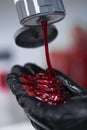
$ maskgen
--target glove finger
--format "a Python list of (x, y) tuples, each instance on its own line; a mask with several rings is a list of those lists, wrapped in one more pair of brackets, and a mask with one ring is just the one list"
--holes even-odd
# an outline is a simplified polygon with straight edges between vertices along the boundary
[(60, 71), (59, 70), (55, 70), (55, 73), (58, 78), (59, 78), (63, 85), (64, 84), (68, 89), (69, 91), (70, 89), (70, 93), (71, 92), (75, 95), (83, 95), (83, 92), (84, 94), (87, 90), (79, 85), (79, 84), (74, 81), (66, 75)]
[(24, 67), (25, 68), (30, 72), (33, 74), (35, 74), (41, 72), (45, 72), (45, 70), (35, 64), (29, 63), (27, 64), (25, 64)]
[(7, 83), (9, 87), (13, 93), (13, 94), (17, 96), (18, 95), (26, 95), (27, 93), (28, 92), (24, 91), (22, 82), (20, 82), (18, 75), (17, 75), (13, 73), (9, 74), (8, 73), (6, 80)]
[(19, 76), (23, 74), (31, 74), (31, 72), (26, 69), (28, 68), (25, 68), (19, 65), (16, 65), (12, 67), (11, 72), (17, 74)]
[[(18, 101), (20, 105), (24, 103), (25, 105), (23, 107), (26, 113), (31, 120), (32, 120), (38, 125), (42, 128), (44, 129), (44, 125), (49, 130), (49, 128), (51, 129), (55, 128), (55, 126), (61, 129), (62, 127), (66, 129), (66, 128), (68, 129), (80, 124), (81, 123), (82, 123), (86, 120), (87, 122), (87, 95), (83, 97), (83, 98), (79, 96), (77, 97), (75, 97), (69, 100), (69, 101), (62, 105), (58, 106), (51, 106), (45, 103), (43, 103), (37, 99), (30, 97), (20, 97), (18, 100)], [(62, 125), (63, 123), (63, 127)], [(75, 109), (72, 109), (73, 108)]]
[[(7, 77), (7, 83), (9, 87), (10, 85), (10, 88), (15, 95), (21, 94), (21, 90), (23, 94), (22, 95), (28, 92), (25, 92), (24, 88), (23, 90), (23, 83), (20, 79), (20, 77), (19, 79), (20, 75), (25, 74), (31, 74), (36, 72), (34, 71), (39, 72), (45, 71), (36, 65), (32, 64), (27, 64), (26, 67), (23, 67), (19, 65), (12, 66), (14, 67), (11, 69), (11, 75), (10, 73)], [(26, 68), (29, 67), (28, 69)]]

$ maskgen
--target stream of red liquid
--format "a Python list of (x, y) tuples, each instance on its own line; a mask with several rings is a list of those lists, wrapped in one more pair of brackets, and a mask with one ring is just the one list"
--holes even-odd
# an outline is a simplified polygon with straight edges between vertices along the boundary
[(47, 21), (43, 21), (41, 22), (42, 26), (43, 33), (44, 39), (45, 49), (46, 59), (49, 72), (52, 76), (55, 76), (55, 74), (51, 64), (49, 53), (48, 40), (47, 27)]
[(48, 40), (47, 29), (47, 21), (43, 21), (42, 23), (41, 21), (43, 33), (44, 38), (45, 50), (45, 51), (47, 63), (49, 73), (48, 73), (44, 71), (45, 72), (40, 72), (32, 75), (32, 74), (30, 75), (26, 74), (22, 74), (20, 77), (21, 83), (22, 81), (24, 85), (23, 86), (24, 89), (29, 95), (41, 100), (42, 101), (47, 103), (51, 105), (57, 105), (63, 103), (67, 98), (67, 93), (64, 87), (61, 83), (58, 78), (55, 77), (55, 73), (53, 68), (52, 67), (49, 54)]

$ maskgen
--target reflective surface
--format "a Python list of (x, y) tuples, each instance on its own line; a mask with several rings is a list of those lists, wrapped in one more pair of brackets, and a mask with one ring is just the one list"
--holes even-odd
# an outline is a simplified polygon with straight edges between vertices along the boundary
[(20, 0), (18, 1), (18, 0), (14, 2), (16, 2), (16, 6), (18, 14), (20, 21), (21, 24), (24, 25), (32, 25), (30, 26), (36, 25), (40, 25), (41, 23), (41, 21), (46, 20), (49, 22), (47, 23), (54, 23), (58, 21), (59, 21), (64, 18), (65, 14), (64, 6), (63, 5), (62, 0)]
[[(18, 46), (26, 48), (34, 48), (39, 47), (43, 45), (44, 45), (44, 41), (43, 36), (42, 27), (41, 26), (37, 26), (35, 27), (24, 27), (20, 29), (16, 32), (14, 38), (15, 36), (15, 42)], [(57, 36), (58, 34), (58, 32), (55, 26), (54, 25), (50, 25), (49, 27), (48, 25), (48, 42), (52, 42)]]

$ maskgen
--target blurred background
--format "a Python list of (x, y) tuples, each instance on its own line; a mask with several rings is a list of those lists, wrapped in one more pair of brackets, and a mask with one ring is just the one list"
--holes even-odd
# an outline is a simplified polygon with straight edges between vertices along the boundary
[[(21, 27), (22, 27), (19, 22), (18, 16), (16, 10), (13, 0), (1, 0), (0, 3), (0, 130), (8, 130), (21, 129), (26, 130), (28, 129), (33, 130), (33, 129), (29, 121), (23, 111), (17, 103), (15, 98), (10, 91), (7, 86), (5, 80), (6, 76), (10, 71), (13, 65), (17, 64), (24, 65), (24, 64), (29, 62), (34, 63), (45, 68), (47, 67), (46, 62), (44, 50), (44, 47), (40, 47), (35, 49), (26, 49), (18, 47), (15, 43), (14, 39), (14, 35), (17, 30)], [(56, 68), (60, 70), (69, 76), (74, 80), (84, 87), (87, 88), (87, 13), (87, 0), (63, 0), (66, 12), (66, 16), (65, 19), (55, 24), (56, 28), (58, 29), (59, 33), (56, 39), (50, 44), (49, 43), (51, 61), (54, 68)]]

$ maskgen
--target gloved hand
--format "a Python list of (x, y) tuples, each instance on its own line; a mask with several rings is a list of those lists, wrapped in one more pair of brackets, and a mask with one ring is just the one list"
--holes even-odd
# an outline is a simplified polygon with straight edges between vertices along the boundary
[(10, 74), (7, 75), (7, 83), (10, 88), (15, 96), (16, 96), (18, 102), (24, 110), (26, 114), (31, 121), (32, 125), (38, 130), (86, 130), (87, 128), (87, 91), (72, 80), (60, 71), (56, 70), (55, 71), (56, 76), (60, 79), (61, 83), (66, 87), (70, 94), (71, 95), (69, 99), (64, 103), (60, 105), (57, 105), (53, 106), (43, 102), (38, 99), (35, 98), (28, 95), (26, 91), (24, 91), (22, 82), (19, 80), (20, 75), (25, 73), (28, 74), (33, 74), (38, 73), (42, 71), (43, 72), (47, 71), (48, 70), (44, 70), (38, 66), (34, 64), (27, 64), (23, 67), (18, 65), (13, 67)]

